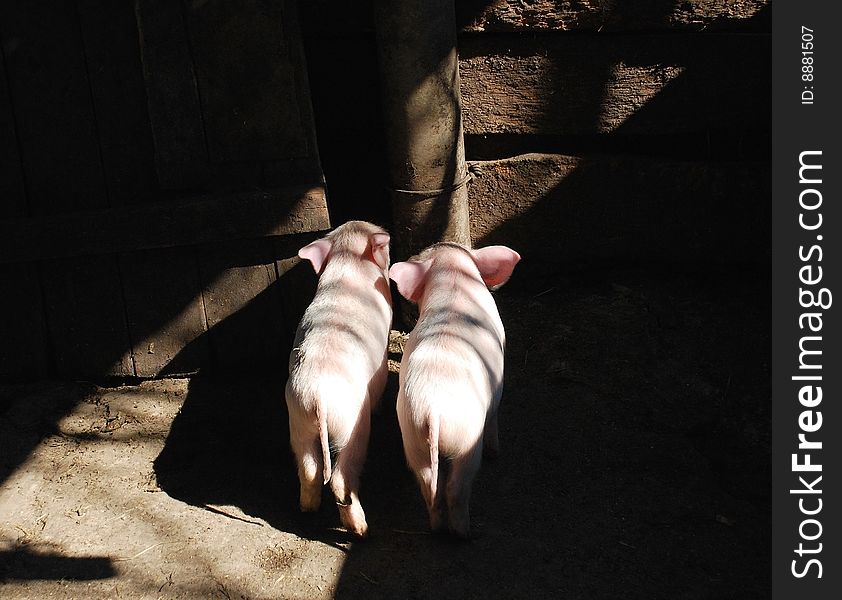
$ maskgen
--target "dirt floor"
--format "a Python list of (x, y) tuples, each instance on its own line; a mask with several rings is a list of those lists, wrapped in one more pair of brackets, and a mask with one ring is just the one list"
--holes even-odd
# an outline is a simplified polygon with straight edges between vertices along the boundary
[(763, 274), (655, 271), (637, 268), (566, 276), (517, 277), (496, 295), (509, 338), (506, 381), (500, 420), (501, 457), (485, 462), (474, 487), (472, 510), (474, 540), (458, 542), (428, 534), (422, 500), (404, 463), (394, 409), (395, 374), (375, 422), (361, 495), (371, 529), (371, 539), (356, 543), (339, 529), (335, 506), (327, 501), (317, 516), (297, 513), (297, 481), (288, 444), (281, 369), (270, 378), (165, 380), (113, 388), (68, 382), (0, 387), (0, 598), (547, 598), (746, 599), (770, 597), (770, 284)]

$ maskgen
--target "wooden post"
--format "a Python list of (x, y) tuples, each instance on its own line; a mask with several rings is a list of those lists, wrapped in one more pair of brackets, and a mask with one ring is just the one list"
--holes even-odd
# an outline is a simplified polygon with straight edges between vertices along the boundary
[(467, 182), (469, 178), (465, 162), (456, 42), (454, 0), (376, 0), (375, 14), (388, 161), (388, 178), (393, 214), (392, 261), (405, 259), (437, 241), (454, 241), (470, 246)]

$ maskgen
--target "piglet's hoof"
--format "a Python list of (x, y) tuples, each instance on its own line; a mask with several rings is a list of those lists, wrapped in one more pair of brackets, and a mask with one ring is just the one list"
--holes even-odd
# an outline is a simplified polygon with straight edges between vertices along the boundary
[(340, 518), (343, 526), (354, 536), (361, 539), (367, 537), (368, 533), (368, 527), (365, 518), (364, 512), (359, 504), (351, 503), (345, 504), (337, 501), (337, 506), (339, 510)]

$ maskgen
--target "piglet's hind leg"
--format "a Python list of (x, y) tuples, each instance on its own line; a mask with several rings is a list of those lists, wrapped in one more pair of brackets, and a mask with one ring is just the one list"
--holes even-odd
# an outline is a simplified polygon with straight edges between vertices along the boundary
[(339, 511), (341, 522), (348, 531), (359, 537), (367, 536), (368, 528), (364, 512), (359, 499), (360, 475), (365, 458), (369, 439), (370, 423), (370, 416), (368, 410), (362, 411), (345, 447), (340, 451), (330, 483)]
[(297, 462), (300, 485), (300, 508), (302, 512), (313, 512), (319, 509), (321, 501), (323, 481), (322, 457), (321, 448), (317, 432), (301, 431), (290, 422), (291, 444)]
[(480, 467), (482, 454), (481, 443), (465, 455), (453, 460), (447, 483), (446, 495), (448, 510), (448, 518), (450, 531), (461, 538), (468, 538), (470, 531), (469, 503), (473, 481)]

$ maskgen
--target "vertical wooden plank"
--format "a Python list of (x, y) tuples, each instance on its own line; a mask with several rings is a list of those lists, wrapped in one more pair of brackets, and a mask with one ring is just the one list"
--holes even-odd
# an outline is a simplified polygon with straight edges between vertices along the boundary
[[(97, 130), (109, 198), (112, 206), (129, 205), (150, 200), (157, 187), (150, 127), (145, 104), (145, 91), (140, 63), (133, 3), (128, 0), (113, 2), (93, 0), (79, 0), (77, 5), (97, 123)], [(132, 363), (132, 372), (136, 374), (132, 345), (133, 337), (129, 331), (130, 344), (124, 358)], [(118, 258), (118, 266), (124, 298), (126, 293), (122, 268)]]
[(184, 249), (159, 249), (122, 254), (120, 258), (126, 292), (127, 313), (134, 344), (134, 358), (137, 376), (146, 377), (194, 372), (209, 366), (208, 343), (205, 335), (206, 323), (196, 263), (191, 251)]
[(315, 121), (303, 38), (298, 13), (298, 6), (294, 1), (284, 0), (283, 33), (289, 49), (289, 59), (293, 65), (294, 97), (307, 145), (307, 158), (264, 161), (264, 184), (269, 187), (273, 187), (298, 183), (325, 182), (318, 148)]
[(286, 17), (283, 2), (266, 2), (262, 0), (242, 0), (237, 2), (186, 2), (188, 33), (195, 63), (197, 82), (202, 103), (210, 160), (215, 163), (293, 158), (310, 155), (306, 133), (297, 104), (294, 66), (290, 56), (290, 45), (284, 34), (283, 24)]
[(283, 31), (288, 45), (288, 60), (292, 63), (293, 69), (292, 73), (295, 89), (295, 101), (297, 105), (300, 124), (306, 137), (308, 148), (308, 155), (318, 163), (318, 149), (315, 124), (307, 66), (307, 60), (298, 9), (298, 3), (294, 0), (282, 0), (284, 8)]
[(166, 188), (182, 188), (203, 185), (209, 176), (206, 144), (199, 97), (185, 27), (182, 3), (169, 0), (136, 0), (136, 15), (149, 111), (156, 152), (156, 166), (161, 185)]
[[(97, 131), (102, 148), (106, 179), (112, 206), (132, 205), (157, 201), (160, 197), (155, 165), (155, 150), (141, 59), (138, 21), (133, 0), (79, 0), (79, 15), (91, 80), (92, 94), (97, 116)], [(165, 372), (187, 372), (196, 370), (207, 358), (206, 341), (199, 339), (206, 329), (193, 249), (175, 248), (151, 252), (122, 253), (118, 258), (126, 304), (135, 371), (138, 376), (155, 376)], [(164, 130), (163, 135), (173, 135), (174, 142), (161, 144), (166, 156), (176, 163), (204, 162), (200, 124), (189, 121), (178, 125), (189, 128), (193, 126), (193, 141), (182, 147), (178, 132)], [(155, 38), (162, 32), (147, 23), (146, 33)], [(178, 113), (165, 115), (171, 119), (183, 116)]]
[(49, 372), (48, 339), (46, 329), (42, 296), (35, 265), (22, 263), (16, 264), (0, 265), (0, 278), (4, 283), (4, 290), (0, 297), (0, 332), (2, 332), (2, 342), (0, 346), (0, 381), (23, 381), (47, 378)]
[[(68, 0), (49, 2), (17, 1), (2, 2), (3, 43), (12, 102), (14, 107), (32, 215), (60, 214), (108, 206), (84, 52), (80, 37), (75, 2)], [(60, 376), (79, 377), (126, 376), (134, 373), (125, 356), (129, 345), (124, 306), (115, 257), (101, 257), (68, 261), (47, 261), (40, 268), (52, 346), (56, 354), (57, 371)]]
[[(34, 266), (29, 264), (0, 265), (0, 280), (4, 281), (4, 291), (0, 296), (0, 330), (5, 338), (0, 346), (0, 380), (20, 380), (46, 377), (48, 369), (47, 342), (41, 291)], [(0, 218), (26, 216), (26, 200), (22, 168), (17, 143), (17, 136), (5, 69), (5, 54), (0, 45)], [(0, 41), (6, 39), (0, 30)]]
[(29, 2), (25, 0), (10, 0), (0, 4), (4, 51), (29, 192), (32, 214), (37, 215), (70, 212), (107, 206), (84, 57), (79, 37), (74, 1), (66, 0), (51, 2)]
[[(0, 345), (0, 380), (26, 380), (46, 377), (48, 373), (47, 339), (41, 292), (34, 265), (30, 264), (0, 265), (0, 281), (4, 281), (3, 292), (0, 296), (0, 331), (3, 335), (3, 341)], [(27, 212), (25, 188), (12, 106), (8, 88), (5, 66), (5, 52), (0, 44), (0, 219), (25, 216)], [(6, 40), (0, 28), (0, 41)]]
[[(246, 0), (235, 4), (222, 2), (185, 2), (187, 26), (203, 113), (210, 162), (215, 170), (224, 165), (257, 164), (263, 166), (259, 183), (274, 185), (323, 180), (318, 158), (300, 37), (289, 37), (299, 32), (290, 3)], [(219, 245), (201, 252), (200, 262), (210, 337), (218, 367), (225, 370), (284, 365), (283, 355), (291, 325), (287, 321), (281, 296), (283, 289), (275, 280), (274, 241), (263, 240)]]
[[(164, 189), (215, 191), (233, 190), (256, 186), (261, 183), (261, 164), (243, 159), (210, 166), (202, 107), (206, 101), (200, 94), (194, 62), (194, 52), (187, 34), (184, 5), (178, 1), (158, 0), (138, 0), (136, 4), (136, 16), (150, 120), (153, 132), (157, 174), (161, 185)], [(214, 86), (227, 86), (225, 80), (214, 74)], [(241, 40), (232, 40), (233, 48), (245, 42)], [(231, 47), (218, 51), (233, 51)]]
[(103, 256), (54, 260), (43, 263), (41, 272), (50, 332), (55, 353), (57, 375), (67, 378), (87, 377), (97, 379), (104, 377), (126, 377), (134, 375), (123, 299), (119, 284), (119, 274), (115, 256)]
[(155, 201), (158, 189), (155, 167), (152, 134), (146, 100), (146, 92), (141, 65), (137, 25), (133, 0), (78, 0), (78, 10), (96, 116), (96, 124), (111, 207)]
[[(27, 212), (25, 190), (22, 167), (17, 140), (17, 134), (14, 119), (14, 114), (9, 94), (5, 64), (5, 52), (0, 44), (0, 218), (25, 216)], [(5, 41), (6, 37), (2, 34), (2, 23), (0, 23), (0, 41)]]
[(203, 252), (200, 267), (210, 338), (216, 367), (223, 371), (258, 371), (284, 364), (282, 358), (284, 327), (281, 302), (270, 239), (261, 239), (217, 244)]

